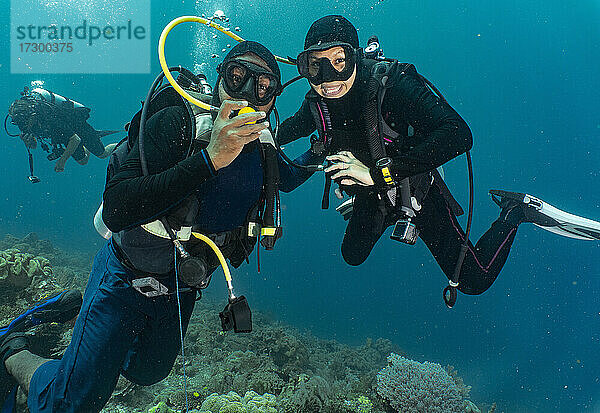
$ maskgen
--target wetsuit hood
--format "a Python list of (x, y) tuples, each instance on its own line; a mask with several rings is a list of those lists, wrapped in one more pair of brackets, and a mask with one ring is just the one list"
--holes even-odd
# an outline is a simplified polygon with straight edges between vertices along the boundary
[(357, 30), (347, 19), (340, 15), (329, 15), (321, 18), (314, 22), (309, 29), (305, 39), (304, 50), (324, 50), (342, 43), (348, 44), (357, 50), (359, 47), (359, 42)]
[(234, 46), (225, 57), (222, 63), (222, 65), (233, 59), (247, 53), (253, 53), (263, 60), (279, 81), (281, 84), (281, 75), (280, 70), (274, 55), (264, 46), (258, 42), (250, 41), (243, 41)]

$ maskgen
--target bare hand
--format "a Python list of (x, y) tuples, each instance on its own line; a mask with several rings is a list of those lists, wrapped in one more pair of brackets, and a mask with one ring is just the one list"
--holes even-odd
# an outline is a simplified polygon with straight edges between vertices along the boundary
[(240, 101), (225, 100), (222, 104), (214, 123), (211, 135), (211, 141), (206, 149), (213, 163), (213, 165), (217, 170), (228, 165), (239, 155), (246, 144), (259, 138), (261, 131), (269, 126), (268, 122), (253, 124), (247, 124), (262, 119), (266, 116), (264, 112), (255, 112), (243, 114), (230, 119), (230, 116), (233, 111), (248, 106), (248, 102)]
[(327, 173), (334, 173), (331, 177), (334, 180), (338, 180), (340, 184), (350, 186), (350, 185), (373, 186), (374, 182), (370, 174), (370, 169), (366, 166), (349, 151), (340, 151), (339, 153), (325, 157), (327, 161), (334, 162), (323, 170)]

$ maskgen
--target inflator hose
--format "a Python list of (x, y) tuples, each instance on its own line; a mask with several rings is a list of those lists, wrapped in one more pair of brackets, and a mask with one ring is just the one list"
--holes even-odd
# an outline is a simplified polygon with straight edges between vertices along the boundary
[(278, 167), (277, 152), (275, 147), (269, 143), (260, 145), (264, 155), (264, 160), (267, 171), (264, 184), (265, 207), (262, 222), (263, 227), (261, 230), (264, 236), (260, 243), (268, 250), (272, 250), (278, 235), (276, 229), (277, 200), (278, 194), (279, 172)]
[[(377, 79), (372, 76), (369, 81), (368, 86), (368, 98), (365, 107), (364, 113), (366, 128), (367, 128), (369, 149), (371, 153), (372, 159), (376, 162), (386, 157), (384, 146), (383, 139), (380, 133), (379, 117), (379, 91), (381, 86), (385, 86), (385, 84), (381, 85)], [(384, 82), (388, 79), (386, 78), (381, 80)], [(397, 62), (392, 63), (397, 65)]]
[(211, 239), (204, 235), (196, 232), (192, 232), (192, 235), (206, 243), (213, 250), (220, 262), (224, 272), (225, 279), (228, 285), (229, 290), (231, 291), (233, 290), (232, 283), (232, 279), (231, 275), (230, 270), (223, 254), (215, 243)]

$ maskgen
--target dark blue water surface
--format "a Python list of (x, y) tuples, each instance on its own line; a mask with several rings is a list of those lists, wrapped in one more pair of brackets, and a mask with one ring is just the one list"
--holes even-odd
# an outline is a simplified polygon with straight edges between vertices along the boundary
[[(497, 402), (500, 410), (510, 412), (600, 412), (600, 242), (578, 241), (560, 237), (526, 224), (520, 228), (507, 264), (493, 287), (480, 297), (461, 296), (454, 310), (447, 310), (440, 296), (447, 280), (423, 244), (405, 247), (383, 236), (366, 263), (354, 269), (344, 263), (338, 250), (346, 224), (334, 210), (319, 210), (323, 179), (319, 174), (292, 194), (283, 196), (285, 234), (274, 252), (261, 254), (262, 273), (256, 275), (256, 259), (236, 272), (237, 289), (246, 293), (252, 305), (313, 334), (359, 345), (368, 337), (386, 337), (400, 345), (412, 358), (454, 365), (472, 389), (472, 398), (478, 402)], [(597, 1), (400, 1), (328, 1), (300, 0), (285, 2), (272, 0), (207, 2), (152, 0), (152, 51), (165, 24), (176, 16), (223, 10), (246, 38), (260, 41), (281, 56), (294, 55), (301, 49), (306, 31), (314, 20), (328, 13), (342, 13), (358, 27), (362, 44), (372, 34), (378, 34), (387, 55), (415, 64), (420, 72), (433, 81), (472, 128), (474, 136), (475, 195), (474, 238), (478, 238), (497, 216), (497, 207), (487, 198), (487, 189), (494, 188), (530, 192), (565, 210), (600, 220), (600, 77), (600, 6)], [(21, 235), (34, 231), (63, 247), (93, 253), (102, 243), (91, 223), (103, 191), (106, 162), (93, 157), (85, 168), (69, 161), (64, 174), (56, 174), (39, 149), (35, 152), (37, 173), (44, 181), (34, 186), (27, 181), (26, 151), (18, 139), (4, 137), (0, 159), (0, 232)], [(6, 108), (28, 82), (42, 78), (47, 88), (93, 107), (90, 123), (100, 129), (120, 129), (136, 112), (160, 66), (154, 51), (151, 75), (11, 75), (8, 48), (1, 48), (0, 107)], [(169, 63), (192, 67), (203, 62), (210, 82), (214, 82), (216, 61), (209, 58), (232, 40), (210, 38), (213, 33), (190, 26), (173, 31), (167, 46)], [(447, 182), (464, 205), (467, 195), (465, 159), (459, 158), (445, 167)], [(308, 85), (299, 81), (277, 101), (282, 116), (289, 116), (297, 109)], [(208, 294), (225, 295), (224, 284), (217, 277)], [(2, 27), (9, 23), (9, 2), (3, 0)], [(299, 142), (289, 146), (290, 155), (304, 151), (307, 143)], [(294, 67), (285, 67), (282, 72), (287, 80), (295, 74)], [(120, 139), (116, 134), (104, 142)]]

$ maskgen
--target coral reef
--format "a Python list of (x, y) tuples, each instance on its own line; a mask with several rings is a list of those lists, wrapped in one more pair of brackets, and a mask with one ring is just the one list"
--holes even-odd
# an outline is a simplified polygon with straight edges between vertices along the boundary
[(16, 249), (23, 253), (31, 254), (35, 257), (42, 256), (48, 260), (52, 267), (54, 276), (56, 280), (63, 288), (84, 287), (90, 270), (92, 261), (90, 256), (77, 251), (64, 251), (55, 247), (50, 241), (41, 239), (35, 233), (31, 233), (22, 238), (18, 238), (11, 235), (7, 235), (2, 239), (0, 239), (0, 250)]
[(47, 296), (68, 288), (84, 288), (87, 278), (91, 261), (89, 257), (83, 259), (78, 253), (69, 253), (57, 249), (48, 241), (40, 240), (37, 235), (32, 233), (21, 239), (7, 234), (0, 242), (0, 325), (4, 325), (11, 319)]
[(48, 259), (41, 256), (36, 257), (31, 254), (22, 252), (16, 248), (11, 248), (0, 252), (0, 287), (19, 289), (28, 287), (32, 282), (35, 277), (50, 277), (52, 274), (52, 268)]
[(237, 393), (232, 391), (226, 394), (222, 395), (214, 393), (207, 397), (200, 407), (199, 413), (278, 413), (277, 407), (276, 396), (267, 393), (260, 395), (253, 391), (249, 391), (242, 397)]
[(160, 402), (155, 406), (153, 406), (148, 409), (147, 413), (176, 413), (176, 410), (174, 410), (164, 402)]
[[(64, 271), (67, 267), (56, 266), (56, 263), (72, 263), (72, 260), (59, 258), (68, 256), (68, 253), (56, 250), (49, 241), (39, 240), (36, 234), (30, 234), (21, 239), (8, 235), (0, 240), (0, 326), (8, 324), (12, 319), (25, 311), (47, 296), (52, 295), (67, 288), (57, 278), (57, 272)], [(72, 324), (63, 325), (45, 324), (34, 328), (31, 332), (30, 343), (32, 352), (45, 357), (56, 358), (62, 354), (70, 341)], [(71, 285), (83, 286), (85, 282), (84, 276), (71, 280)], [(20, 394), (18, 399), (23, 406), (25, 402), (24, 395)], [(22, 405), (19, 411), (26, 411)]]
[(49, 240), (40, 240), (37, 234), (31, 233), (22, 238), (18, 238), (9, 234), (7, 234), (4, 238), (0, 240), (0, 250), (14, 248), (28, 252), (34, 255), (54, 256), (58, 251)]
[(469, 386), (465, 385), (464, 380), (459, 376), (457, 371), (456, 370), (453, 365), (448, 365), (446, 368), (447, 373), (451, 376), (458, 388), (460, 393), (463, 398), (468, 398), (471, 390), (471, 386)]
[[(389, 353), (402, 354), (401, 349), (386, 339), (366, 339), (363, 345), (353, 347), (331, 340), (323, 340), (271, 319), (253, 307), (254, 332), (250, 334), (222, 333), (218, 314), (224, 303), (204, 298), (197, 302), (185, 339), (186, 352), (187, 396), (182, 385), (183, 361), (178, 357), (169, 376), (159, 383), (147, 387), (137, 386), (120, 377), (118, 386), (103, 413), (164, 413), (185, 411), (186, 395), (189, 402), (190, 412), (201, 413), (292, 413), (376, 413), (391, 412), (391, 398), (385, 396), (379, 381), (391, 367), (381, 370), (387, 363)], [(17, 278), (0, 277), (0, 326), (44, 296), (65, 288), (84, 288), (93, 257), (70, 251), (64, 251), (32, 234), (21, 239), (10, 236), (0, 239), (0, 250), (7, 258), (5, 267), (19, 274)], [(465, 401), (470, 389), (450, 366), (447, 373), (437, 365), (416, 363), (420, 366), (438, 366), (435, 370), (438, 374), (423, 378), (447, 384), (443, 393), (429, 382), (421, 389), (428, 402), (437, 400), (451, 392), (463, 410), (448, 409), (443, 411), (478, 411), (477, 406)], [(44, 325), (35, 328), (33, 339), (33, 351), (45, 357), (60, 357), (70, 339), (69, 325)], [(27, 412), (22, 402), (19, 413)], [(395, 398), (410, 398), (401, 394)]]
[(331, 402), (331, 389), (327, 381), (320, 377), (316, 376), (310, 378), (306, 375), (302, 374), (298, 378), (296, 382), (292, 383), (285, 388), (280, 397), (281, 412), (286, 413), (300, 412), (313, 413), (331, 411), (330, 400)]
[(388, 358), (388, 366), (384, 367), (377, 375), (377, 391), (380, 396), (389, 401), (390, 405), (399, 412), (412, 413), (426, 412), (457, 413), (466, 411), (465, 402), (458, 387), (453, 379), (442, 366), (436, 363), (427, 362), (421, 363), (392, 353)]
[(481, 409), (480, 409), (472, 402), (468, 400), (466, 400), (465, 403), (465, 412), (468, 413), (481, 413)]
[[(390, 411), (389, 403), (376, 392), (377, 373), (387, 364), (387, 351), (401, 351), (387, 339), (367, 339), (362, 346), (352, 347), (330, 340), (322, 340), (271, 320), (255, 310), (253, 314), (256, 331), (251, 334), (233, 334), (220, 332), (218, 314), (223, 305), (205, 298), (197, 303), (186, 336), (186, 370), (188, 381), (190, 408), (200, 409), (203, 401), (214, 395), (226, 395), (233, 391), (243, 394), (252, 391), (261, 394), (269, 393), (276, 397), (276, 411), (282, 413), (296, 412), (345, 413), (379, 413)], [(183, 363), (178, 358), (170, 375), (162, 382), (146, 388), (136, 387), (133, 392), (124, 398), (111, 400), (111, 406), (138, 406), (143, 403), (155, 405), (160, 401), (165, 401), (176, 410), (183, 410), (185, 405), (185, 395), (182, 390)], [(461, 403), (462, 411), (466, 411), (467, 403), (462, 407), (469, 389), (452, 368), (452, 377), (439, 366), (441, 372), (452, 385)], [(274, 343), (273, 336), (283, 343), (274, 350), (268, 347)], [(276, 354), (277, 363), (272, 359)], [(438, 397), (431, 393), (430, 398)]]
[(373, 410), (373, 404), (369, 398), (365, 396), (360, 396), (357, 398), (352, 400), (348, 400), (344, 401), (344, 405), (348, 412), (357, 413), (371, 413)]

